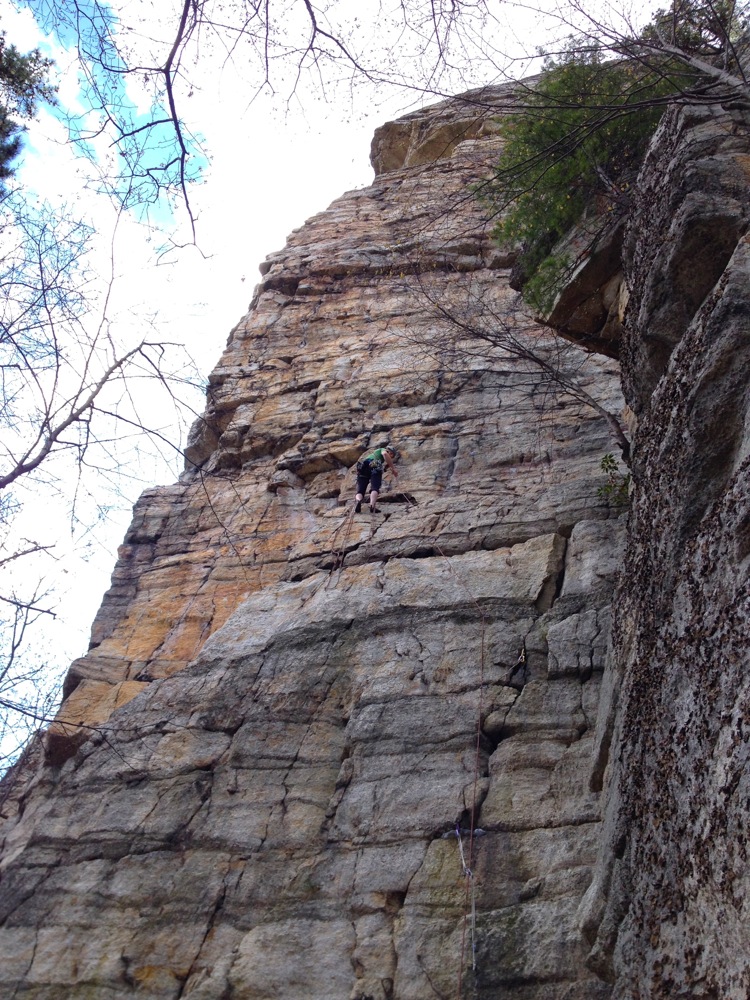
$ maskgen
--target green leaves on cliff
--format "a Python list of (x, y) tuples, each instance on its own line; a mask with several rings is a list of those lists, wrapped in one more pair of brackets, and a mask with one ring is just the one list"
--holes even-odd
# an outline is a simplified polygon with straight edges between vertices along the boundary
[(747, 3), (734, 0), (676, 0), (670, 8), (657, 10), (649, 24), (635, 42), (640, 46), (649, 45), (661, 51), (675, 50), (689, 59), (695, 57), (724, 70), (743, 76), (742, 64), (748, 42), (747, 33), (749, 25)]
[(621, 472), (619, 463), (612, 453), (608, 453), (603, 456), (599, 466), (606, 477), (606, 483), (597, 489), (597, 494), (599, 498), (616, 507), (623, 507), (629, 503), (630, 498), (631, 472)]
[(551, 253), (559, 240), (582, 219), (592, 239), (607, 221), (622, 214), (628, 202), (630, 189), (649, 139), (675, 86), (667, 77), (653, 75), (634, 62), (604, 62), (598, 53), (572, 52), (557, 62), (549, 59), (538, 82), (522, 96), (517, 113), (509, 115), (500, 128), (506, 145), (494, 176), (484, 196), (499, 218), (493, 234), (500, 243), (520, 244), (523, 250), (518, 284), (524, 286), (524, 296), (536, 309), (547, 310), (566, 269), (573, 263), (564, 252)]
[[(484, 196), (498, 220), (494, 233), (499, 243), (520, 245), (522, 252), (512, 286), (523, 289), (524, 298), (542, 313), (548, 311), (569, 270), (589, 251), (607, 225), (625, 213), (631, 189), (648, 142), (666, 106), (675, 103), (750, 102), (750, 89), (743, 67), (750, 42), (746, 4), (728, 0), (674, 0), (668, 8), (658, 10), (647, 27), (626, 35), (579, 9), (585, 23), (560, 57), (548, 59), (537, 83), (519, 94), (517, 107), (500, 124), (505, 147), (494, 176)], [(574, 240), (563, 240), (575, 226), (578, 230)]]

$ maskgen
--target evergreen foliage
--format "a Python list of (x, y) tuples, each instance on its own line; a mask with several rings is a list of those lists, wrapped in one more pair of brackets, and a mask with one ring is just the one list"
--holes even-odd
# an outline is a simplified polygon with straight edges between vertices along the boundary
[(40, 100), (54, 101), (54, 88), (48, 83), (48, 72), (52, 62), (42, 56), (38, 49), (23, 56), (14, 45), (8, 43), (4, 33), (0, 33), (0, 197), (6, 193), (6, 181), (13, 175), (14, 169), (12, 163), (20, 151), (22, 134), (24, 127), (18, 119), (27, 120), (33, 117)]
[(484, 196), (499, 217), (493, 234), (499, 242), (521, 244), (524, 296), (536, 309), (547, 310), (566, 269), (573, 263), (562, 252), (552, 253), (556, 244), (574, 225), (588, 218), (591, 240), (602, 229), (602, 225), (625, 210), (630, 189), (646, 147), (675, 84), (668, 76), (653, 74), (631, 61), (604, 61), (598, 53), (572, 51), (558, 61), (548, 60), (537, 84), (523, 97), (519, 112), (509, 116), (501, 126), (505, 147), (493, 179)]
[(702, 58), (731, 71), (742, 73), (741, 64), (747, 43), (748, 17), (747, 3), (734, 0), (675, 0), (671, 8), (657, 10), (652, 19), (637, 41), (665, 46), (673, 46), (685, 53)]
[[(670, 7), (658, 10), (645, 30), (631, 36), (617, 35), (599, 25), (601, 39), (593, 32), (571, 40), (560, 58), (548, 59), (536, 84), (519, 99), (518, 109), (500, 124), (505, 147), (494, 176), (484, 195), (498, 219), (494, 234), (500, 243), (520, 244), (522, 251), (516, 287), (522, 287), (525, 300), (542, 313), (548, 311), (568, 272), (591, 247), (610, 221), (625, 213), (632, 184), (650, 138), (666, 106), (675, 102), (720, 102), (728, 89), (744, 99), (749, 85), (743, 68), (748, 44), (747, 4), (729, 0), (674, 0)], [(577, 252), (566, 252), (561, 240), (575, 226), (580, 228)]]

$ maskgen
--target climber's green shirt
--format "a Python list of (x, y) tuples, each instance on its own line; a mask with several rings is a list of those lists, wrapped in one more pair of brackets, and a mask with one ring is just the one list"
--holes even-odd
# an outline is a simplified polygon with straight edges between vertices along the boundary
[(384, 464), (385, 460), (384, 456), (385, 448), (380, 448), (363, 457), (362, 461), (369, 461), (372, 468), (382, 468)]

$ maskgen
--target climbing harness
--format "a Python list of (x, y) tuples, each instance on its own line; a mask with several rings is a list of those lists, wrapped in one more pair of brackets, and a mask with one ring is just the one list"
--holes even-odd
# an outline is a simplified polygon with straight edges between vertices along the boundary
[[(356, 510), (356, 506), (347, 510), (343, 519), (333, 533), (331, 540), (331, 554), (332, 560), (325, 586), (327, 589), (335, 575), (342, 570), (346, 555)], [(370, 456), (360, 459), (356, 466), (358, 476), (365, 467), (372, 468), (375, 472), (383, 469), (383, 463), (381, 458), (379, 469), (371, 464)], [(413, 499), (401, 494), (407, 502), (416, 504)], [(370, 529), (370, 540), (374, 534), (374, 526), (371, 522)], [(343, 527), (344, 533), (340, 545), (338, 539)]]

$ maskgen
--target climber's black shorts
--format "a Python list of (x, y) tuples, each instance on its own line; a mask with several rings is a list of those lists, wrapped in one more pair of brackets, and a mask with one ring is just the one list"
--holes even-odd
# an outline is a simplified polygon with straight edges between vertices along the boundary
[(371, 490), (378, 492), (380, 491), (382, 482), (382, 469), (373, 469), (368, 461), (364, 461), (359, 463), (357, 471), (357, 494), (364, 495), (369, 481)]

